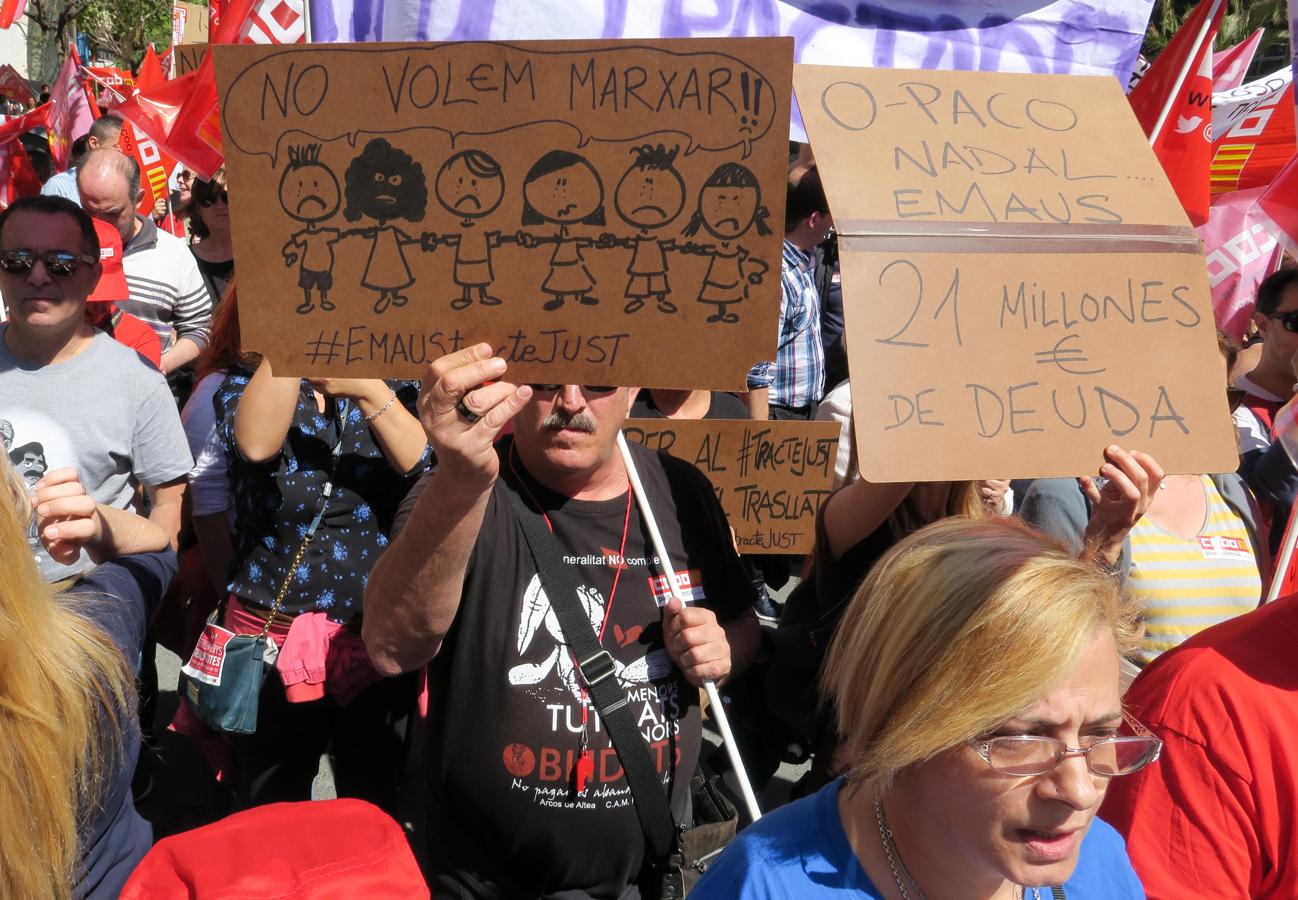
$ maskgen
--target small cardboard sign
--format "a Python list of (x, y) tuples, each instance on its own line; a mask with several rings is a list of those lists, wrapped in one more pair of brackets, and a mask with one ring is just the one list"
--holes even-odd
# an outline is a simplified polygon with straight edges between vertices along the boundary
[(1116, 82), (1106, 78), (797, 66), (794, 83), (840, 237), (842, 281), (858, 460), (862, 477), (878, 482), (1076, 475), (1096, 470), (1109, 443), (1151, 452), (1168, 472), (1234, 471), (1237, 457), (1203, 259), (1192, 229)]
[(777, 325), (792, 56), (790, 38), (746, 39), (284, 46), (223, 45), (214, 49), (240, 284), (240, 319), (245, 343), (269, 356), (278, 373), (304, 375), (419, 377), (434, 358), (479, 341), (489, 341), (510, 364), (510, 380), (743, 390), (750, 365), (773, 358)]
[(208, 47), (206, 43), (198, 44), (179, 44), (174, 47), (174, 57), (176, 69), (176, 77), (179, 77), (197, 69), (201, 63)]
[(814, 543), (816, 514), (832, 488), (840, 426), (834, 422), (716, 420), (629, 419), (623, 428), (627, 438), (696, 465), (709, 479), (735, 533), (736, 542), (740, 553), (791, 554), (809, 554)]
[(209, 39), (209, 7), (179, 0), (173, 4), (173, 19), (175, 8), (179, 7), (183, 12), (183, 28), (180, 43), (190, 44), (207, 43)]

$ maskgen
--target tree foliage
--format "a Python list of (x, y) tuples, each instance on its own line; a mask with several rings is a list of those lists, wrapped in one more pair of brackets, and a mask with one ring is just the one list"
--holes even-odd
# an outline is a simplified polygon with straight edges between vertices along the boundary
[[(1283, 55), (1289, 40), (1287, 0), (1227, 0), (1225, 11), (1214, 49), (1220, 51), (1245, 39), (1259, 27), (1266, 29), (1258, 54), (1259, 58), (1277, 53)], [(1155, 0), (1153, 9), (1142, 52), (1151, 59), (1164, 49), (1196, 5), (1195, 0)], [(1210, 4), (1211, 0), (1196, 0)]]
[(116, 57), (118, 62), (133, 69), (137, 67), (149, 43), (154, 43), (160, 52), (171, 44), (171, 0), (72, 0), (83, 3), (83, 7), (77, 18), (77, 27), (89, 36), (90, 44), (102, 55)]

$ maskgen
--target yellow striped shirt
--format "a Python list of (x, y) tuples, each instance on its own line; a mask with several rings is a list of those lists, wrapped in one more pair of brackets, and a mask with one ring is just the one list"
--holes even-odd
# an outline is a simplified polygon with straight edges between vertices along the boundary
[(1129, 590), (1143, 604), (1146, 630), (1139, 653), (1146, 663), (1206, 628), (1256, 608), (1261, 596), (1261, 583), (1254, 551), (1244, 521), (1226, 504), (1209, 476), (1201, 475), (1208, 510), (1204, 525), (1196, 538), (1188, 539), (1168, 532), (1145, 515), (1130, 532), (1132, 562), (1129, 575)]

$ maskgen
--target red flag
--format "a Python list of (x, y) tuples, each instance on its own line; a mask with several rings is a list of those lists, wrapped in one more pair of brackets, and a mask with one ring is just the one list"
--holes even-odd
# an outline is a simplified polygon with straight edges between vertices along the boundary
[(1294, 94), (1291, 68), (1287, 66), (1271, 74), (1229, 91), (1215, 93), (1213, 99), (1213, 156), (1210, 166), (1210, 183), (1213, 195), (1269, 185), (1294, 153), (1298, 131), (1295, 126)]
[(0, 125), (0, 146), (4, 145), (26, 132), (36, 128), (47, 127), (48, 119), (52, 104), (48, 102), (22, 115), (10, 118)]
[(1231, 90), (1242, 84), (1259, 46), (1265, 29), (1259, 28), (1243, 41), (1223, 51), (1213, 54), (1213, 88), (1214, 92)]
[(20, 197), (33, 196), (40, 193), (41, 183), (34, 167), (20, 142), (15, 140), (0, 146), (0, 209), (4, 208)]
[(216, 109), (216, 89), (210, 52), (196, 71), (138, 92), (115, 110), (156, 142), (163, 151), (185, 165), (201, 178), (210, 178), (222, 164), (220, 124)]
[(152, 44), (150, 44), (141, 63), (136, 79), (136, 86), (141, 90), (167, 80), (162, 67), (161, 62)]
[(1293, 156), (1258, 200), (1258, 207), (1293, 244), (1298, 246), (1298, 156)]
[(140, 166), (141, 174), (142, 197), (137, 210), (143, 214), (151, 214), (158, 199), (167, 198), (169, 173), (176, 163), (162, 151), (158, 142), (145, 133), (133, 121), (128, 121), (122, 131), (118, 140), (118, 149), (134, 158)]
[[(158, 199), (167, 199), (169, 177), (176, 164), (174, 159), (164, 152), (160, 142), (147, 134), (133, 121), (128, 121), (128, 127), (123, 129), (118, 145), (121, 150), (135, 158), (141, 169), (141, 183), (143, 191), (139, 211), (144, 214), (151, 214)], [(150, 44), (141, 65), (137, 82), (140, 90), (166, 83), (157, 54)]]
[(231, 0), (221, 6), (218, 26), (213, 21), (210, 44), (237, 43), (250, 15), (259, 0)]
[(26, 0), (3, 0), (0, 4), (0, 29), (6, 29), (23, 16), (26, 5)]
[(223, 141), (212, 53), (208, 52), (194, 73), (194, 87), (185, 100), (177, 115), (172, 127), (168, 146), (171, 153), (200, 178), (210, 179), (223, 164)]
[(1207, 222), (1209, 201), (1208, 165), (1211, 156), (1212, 42), (1219, 27), (1224, 9), (1224, 0), (1200, 0), (1191, 14), (1128, 97), (1134, 111), (1192, 223), (1197, 226)]
[(1249, 327), (1257, 286), (1278, 266), (1283, 248), (1273, 233), (1274, 226), (1256, 205), (1264, 188), (1215, 195), (1210, 211), (1209, 223), (1196, 229), (1202, 241), (1215, 318), (1218, 328), (1237, 341), (1242, 340)]
[(63, 171), (69, 167), (71, 145), (76, 138), (88, 132), (94, 118), (77, 74), (81, 64), (73, 47), (64, 63), (51, 89), (51, 107), (48, 123), (50, 152), (56, 171)]
[(166, 142), (176, 117), (186, 98), (194, 88), (196, 72), (192, 72), (178, 78), (166, 81), (137, 92), (118, 106), (115, 111), (138, 126), (145, 133), (157, 141)]

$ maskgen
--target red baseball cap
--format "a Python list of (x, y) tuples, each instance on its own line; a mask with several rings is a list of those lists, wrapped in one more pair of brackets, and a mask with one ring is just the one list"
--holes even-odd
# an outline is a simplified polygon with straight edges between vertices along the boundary
[(128, 300), (130, 295), (122, 264), (123, 251), (121, 235), (113, 225), (95, 217), (93, 221), (100, 245), (100, 261), (102, 268), (102, 273), (95, 287), (86, 302), (114, 302)]

